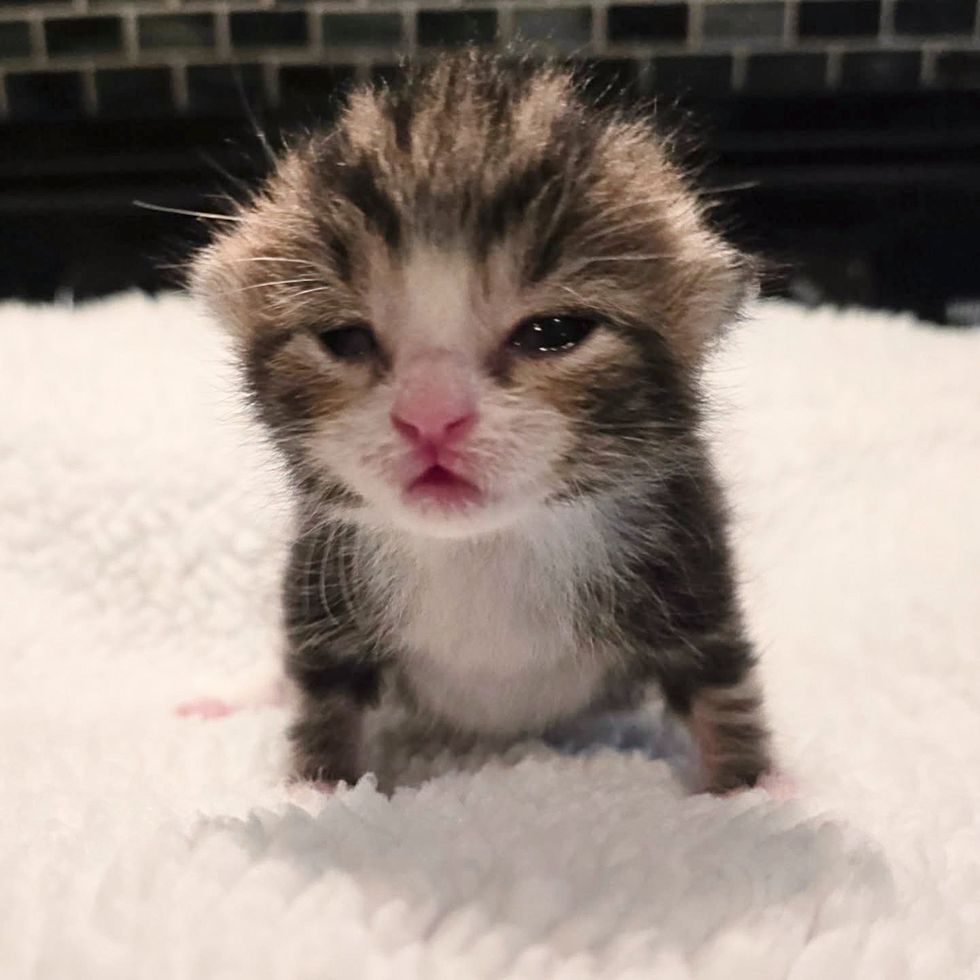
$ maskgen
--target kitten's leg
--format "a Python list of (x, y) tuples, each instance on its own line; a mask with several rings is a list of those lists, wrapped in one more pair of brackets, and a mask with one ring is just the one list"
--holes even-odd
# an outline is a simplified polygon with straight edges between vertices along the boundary
[(660, 680), (669, 705), (685, 722), (699, 751), (705, 789), (716, 794), (756, 785), (772, 768), (770, 736), (763, 712), (761, 691), (756, 676), (754, 661), (747, 643), (736, 638), (694, 644), (698, 654), (661, 665)]
[(349, 664), (325, 662), (317, 665), (299, 664), (294, 661), (289, 664), (291, 676), (301, 691), (298, 715), (289, 732), (292, 754), (291, 768), (294, 778), (319, 783), (334, 783), (342, 780), (353, 785), (363, 773), (362, 733), (364, 711), (377, 700), (381, 667), (375, 664)]

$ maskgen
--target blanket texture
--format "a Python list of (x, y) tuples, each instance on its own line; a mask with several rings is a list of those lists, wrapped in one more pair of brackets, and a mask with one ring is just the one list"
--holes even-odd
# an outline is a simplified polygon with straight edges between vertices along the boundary
[(0, 306), (0, 976), (96, 980), (335, 978), (753, 978), (962, 978), (980, 976), (980, 333), (941, 332), (906, 319), (761, 304), (717, 356), (711, 371), (718, 456), (737, 511), (737, 544), (748, 618), (759, 644), (780, 754), (798, 789), (788, 802), (758, 790), (723, 799), (687, 795), (676, 764), (687, 750), (670, 723), (652, 710), (642, 723), (612, 719), (596, 727), (590, 747), (529, 745), (497, 759), (439, 760), (388, 799), (369, 778), (330, 797), (282, 783), (285, 711), (266, 706), (213, 722), (175, 718), (172, 706), (189, 695), (220, 694), (277, 658), (276, 581), (290, 520), (278, 470), (238, 403), (226, 342), (182, 297), (153, 300), (132, 295), (78, 309)]

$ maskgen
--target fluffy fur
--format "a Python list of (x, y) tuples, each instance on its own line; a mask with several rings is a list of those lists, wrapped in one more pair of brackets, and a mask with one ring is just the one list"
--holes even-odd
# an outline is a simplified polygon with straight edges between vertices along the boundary
[[(290, 673), (303, 694), (293, 737), (297, 775), (350, 781), (362, 773), (361, 730), (366, 709), (393, 691), (420, 714), (462, 731), (508, 736), (537, 732), (585, 712), (634, 704), (654, 681), (702, 745), (706, 786), (718, 792), (754, 782), (769, 765), (768, 740), (732, 582), (721, 500), (699, 436), (698, 368), (708, 346), (737, 309), (749, 285), (748, 263), (708, 229), (701, 207), (646, 122), (589, 107), (568, 75), (554, 68), (513, 68), (471, 51), (418, 71), (397, 89), (355, 91), (333, 127), (305, 137), (285, 153), (271, 179), (197, 262), (193, 283), (237, 337), (248, 386), (294, 477), (301, 521), (284, 589)], [(392, 416), (404, 398), (453, 399), (457, 388), (473, 401), (473, 426), (453, 450), (453, 465), (478, 492), (479, 502), (449, 509), (405, 499), (414, 461)], [(511, 342), (517, 325), (551, 316), (584, 318), (592, 332), (560, 353), (530, 357)], [(353, 326), (374, 338), (369, 356), (345, 359), (323, 345), (324, 332)]]

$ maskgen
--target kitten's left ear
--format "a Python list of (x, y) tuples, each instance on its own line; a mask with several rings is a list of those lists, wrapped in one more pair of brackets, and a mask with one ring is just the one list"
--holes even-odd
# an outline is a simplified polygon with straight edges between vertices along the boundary
[(740, 252), (717, 239), (709, 248), (703, 250), (691, 265), (685, 307), (680, 314), (678, 326), (678, 341), (679, 353), (693, 367), (700, 363), (729, 326), (759, 294), (760, 264), (756, 259)]

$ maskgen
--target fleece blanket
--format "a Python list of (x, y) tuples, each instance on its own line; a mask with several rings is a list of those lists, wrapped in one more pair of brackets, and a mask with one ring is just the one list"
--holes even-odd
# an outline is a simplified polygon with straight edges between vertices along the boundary
[(173, 706), (188, 697), (223, 693), (272, 668), (278, 654), (276, 581), (290, 522), (280, 472), (238, 402), (226, 342), (184, 299), (126, 296), (77, 308), (0, 306), (0, 977), (18, 978), (231, 979), (721, 978), (968, 978), (980, 972), (980, 332), (946, 332), (897, 317), (760, 304), (711, 364), (713, 441), (737, 514), (736, 537), (747, 615), (760, 649), (780, 756), (796, 787), (790, 800), (755, 790), (723, 799), (688, 794), (681, 773), (688, 746), (655, 706), (642, 718), (599, 720), (589, 737), (518, 747), (504, 755), (406, 760), (406, 785), (386, 797), (371, 778), (329, 796), (283, 783), (285, 711), (268, 705), (213, 721), (175, 717)]

